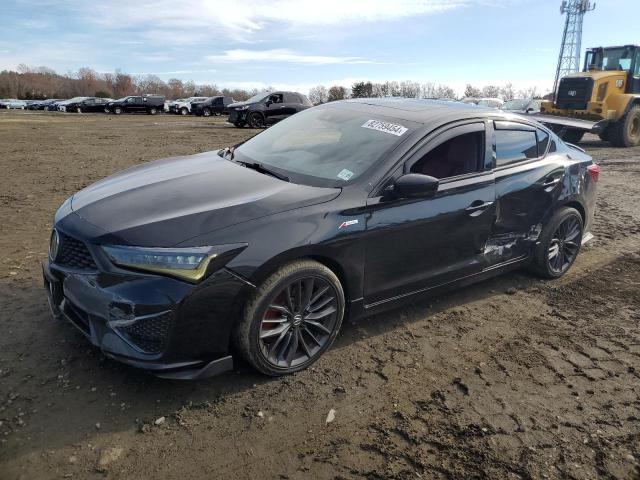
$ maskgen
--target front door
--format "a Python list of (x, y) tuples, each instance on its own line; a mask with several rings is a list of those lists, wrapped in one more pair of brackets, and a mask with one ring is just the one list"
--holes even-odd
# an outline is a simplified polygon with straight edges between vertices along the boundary
[(284, 113), (286, 109), (286, 106), (284, 102), (284, 95), (281, 93), (277, 93), (269, 96), (267, 100), (268, 105), (265, 110), (265, 116), (267, 123), (275, 123), (284, 118)]
[(454, 126), (440, 133), (409, 158), (396, 175), (411, 173), (425, 174), (440, 179), (440, 185), (434, 197), (419, 199), (399, 199), (380, 197), (370, 198), (368, 204), (364, 298), (365, 304), (369, 306), (431, 288), (480, 272), (486, 265), (483, 252), (493, 224), (495, 191), (493, 173), (486, 161), (488, 149), (484, 122)]

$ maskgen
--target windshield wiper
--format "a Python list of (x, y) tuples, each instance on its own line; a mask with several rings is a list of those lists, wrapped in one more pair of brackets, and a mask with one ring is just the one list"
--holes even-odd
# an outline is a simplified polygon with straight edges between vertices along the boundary
[(288, 182), (290, 181), (288, 177), (280, 173), (266, 167), (264, 165), (257, 162), (246, 162), (238, 160), (236, 162), (248, 168), (254, 169), (254, 170), (265, 174), (270, 175), (281, 180)]

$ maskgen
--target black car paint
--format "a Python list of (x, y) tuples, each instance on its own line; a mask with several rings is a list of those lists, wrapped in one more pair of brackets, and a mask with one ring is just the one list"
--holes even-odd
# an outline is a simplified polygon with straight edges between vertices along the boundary
[(151, 113), (151, 111), (161, 112), (163, 109), (166, 97), (158, 95), (135, 95), (133, 96), (128, 96), (121, 99), (109, 102), (104, 107), (104, 111), (108, 113), (115, 113), (116, 109), (120, 109), (122, 113)]
[[(313, 106), (306, 96), (296, 92), (277, 91), (271, 93), (264, 98), (256, 102), (239, 102), (228, 105), (229, 113), (228, 122), (240, 127), (247, 123), (250, 115), (255, 112), (261, 115), (266, 125), (274, 124), (294, 114)], [(281, 95), (282, 102), (272, 102), (272, 97)]]
[[(92, 185), (66, 201), (56, 214), (55, 229), (86, 243), (98, 265), (95, 271), (81, 273), (47, 261), (43, 267), (48, 291), (64, 291), (69, 305), (53, 302), (54, 313), (62, 315), (60, 306), (85, 313), (91, 326), (85, 334), (106, 353), (122, 361), (172, 377), (190, 378), (217, 372), (230, 367), (230, 335), (244, 301), (269, 274), (285, 261), (310, 257), (331, 267), (343, 283), (350, 317), (356, 319), (397, 305), (403, 300), (421, 292), (437, 292), (483, 279), (526, 264), (531, 258), (542, 225), (563, 205), (575, 206), (583, 215), (588, 233), (594, 212), (595, 186), (587, 172), (592, 158), (550, 134), (556, 149), (545, 156), (496, 169), (493, 120), (508, 120), (541, 128), (528, 119), (476, 107), (444, 107), (438, 102), (427, 103), (427, 110), (402, 110), (402, 103), (363, 100), (355, 104), (364, 111), (397, 116), (415, 122), (424, 117), (423, 128), (412, 133), (378, 165), (373, 173), (337, 189), (292, 184), (241, 166), (212, 152), (155, 162), (133, 168)], [(406, 170), (405, 162), (453, 127), (472, 122), (485, 124), (487, 141), (484, 169), (476, 173), (442, 180), (434, 197), (403, 199), (390, 195), (388, 187)], [(163, 276), (134, 272), (114, 266), (98, 246), (106, 243), (145, 246), (192, 246), (236, 244), (241, 241), (249, 246), (200, 284), (194, 285)], [(106, 320), (130, 319), (171, 311), (172, 324), (166, 347), (160, 354), (146, 355), (106, 325)], [(341, 108), (340, 102), (324, 108)]]
[(108, 102), (101, 98), (95, 97), (91, 97), (93, 98), (88, 98), (81, 101), (70, 103), (65, 105), (67, 112), (89, 113), (104, 112)]

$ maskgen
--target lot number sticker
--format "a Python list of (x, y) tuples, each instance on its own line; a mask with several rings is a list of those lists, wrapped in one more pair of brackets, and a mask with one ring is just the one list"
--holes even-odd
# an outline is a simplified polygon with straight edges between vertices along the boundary
[(371, 119), (366, 122), (362, 127), (379, 131), (394, 135), (399, 136), (403, 135), (408, 129), (400, 125), (395, 124)]
[(351, 171), (347, 169), (344, 169), (340, 172), (339, 172), (337, 176), (341, 179), (347, 181), (352, 177), (354, 173)]

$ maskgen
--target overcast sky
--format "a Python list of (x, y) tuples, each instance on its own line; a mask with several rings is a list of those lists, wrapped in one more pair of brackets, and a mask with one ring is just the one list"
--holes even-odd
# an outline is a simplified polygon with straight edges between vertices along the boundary
[[(103, 73), (117, 69), (136, 74), (153, 73), (166, 80), (173, 77), (226, 87), (259, 88), (270, 86), (306, 91), (313, 85), (349, 84), (358, 80), (409, 80), (450, 84), (459, 91), (468, 83), (477, 85), (513, 83), (517, 89), (535, 85), (551, 90), (564, 22), (559, 10), (560, 0), (271, 0), (267, 1), (199, 0), (102, 0), (98, 1), (11, 0), (0, 7), (0, 69), (15, 69), (20, 62), (33, 66), (48, 66), (62, 73), (72, 72), (85, 65)], [(640, 0), (597, 0), (597, 10), (586, 15), (582, 47), (619, 44), (639, 43)]]

